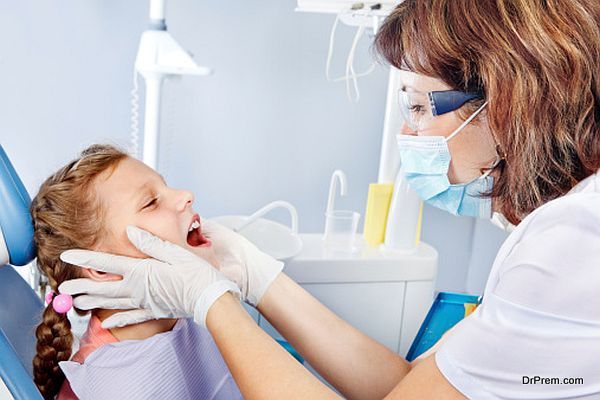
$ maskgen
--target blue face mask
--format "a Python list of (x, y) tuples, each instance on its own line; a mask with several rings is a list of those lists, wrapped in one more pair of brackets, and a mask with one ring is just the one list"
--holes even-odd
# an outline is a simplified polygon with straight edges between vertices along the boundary
[(447, 142), (458, 133), (481, 112), (487, 103), (487, 101), (466, 120), (448, 137), (438, 136), (418, 136), (398, 134), (397, 138), (401, 161), (401, 170), (410, 187), (427, 203), (456, 215), (460, 215), (485, 218), (491, 218), (492, 213), (491, 198), (483, 198), (482, 194), (489, 192), (493, 185), (493, 177), (489, 176), (490, 170), (481, 176), (469, 182), (461, 184), (450, 184), (447, 175), (451, 158)]

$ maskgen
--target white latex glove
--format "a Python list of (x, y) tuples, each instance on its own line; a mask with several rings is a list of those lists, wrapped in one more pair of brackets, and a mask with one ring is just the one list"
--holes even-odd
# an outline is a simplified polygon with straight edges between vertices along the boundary
[(239, 286), (244, 301), (256, 307), (259, 303), (268, 288), (284, 267), (284, 263), (259, 250), (255, 245), (243, 236), (224, 226), (214, 221), (204, 220), (202, 224), (202, 233), (212, 241), (214, 250), (221, 264), (220, 271)]
[(207, 261), (178, 246), (160, 239), (145, 231), (129, 225), (127, 232), (129, 239), (138, 249), (153, 258), (140, 259), (84, 250), (70, 250), (61, 254), (61, 259), (67, 263), (124, 276), (121, 281), (100, 282), (89, 279), (76, 279), (63, 282), (59, 287), (60, 292), (78, 296), (74, 300), (75, 307), (82, 309), (104, 308), (109, 309), (130, 309), (111, 316), (102, 323), (102, 328), (109, 328), (137, 323), (156, 318), (193, 317), (195, 322), (204, 326), (208, 310), (215, 301), (228, 290), (239, 296), (239, 290), (235, 283), (230, 281)]

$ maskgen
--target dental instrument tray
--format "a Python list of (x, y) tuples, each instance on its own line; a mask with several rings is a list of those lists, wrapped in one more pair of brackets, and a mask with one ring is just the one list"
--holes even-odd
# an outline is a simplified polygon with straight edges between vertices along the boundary
[(468, 294), (445, 292), (440, 292), (436, 297), (419, 330), (406, 356), (406, 360), (410, 362), (429, 349), (440, 339), (442, 335), (463, 319), (472, 313), (481, 302), (482, 297)]

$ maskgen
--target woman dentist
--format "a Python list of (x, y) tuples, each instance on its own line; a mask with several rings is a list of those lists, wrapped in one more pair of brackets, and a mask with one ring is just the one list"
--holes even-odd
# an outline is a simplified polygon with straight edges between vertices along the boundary
[(119, 282), (68, 281), (62, 284), (59, 291), (76, 295), (75, 306), (86, 309), (95, 307), (129, 309), (104, 321), (104, 327), (135, 323), (149, 318), (191, 316), (211, 332), (243, 395), (248, 399), (337, 398), (337, 394), (319, 381), (255, 324), (239, 303), (238, 297), (254, 305), (327, 381), (349, 399), (600, 399), (600, 318), (600, 156), (600, 2), (593, 0), (408, 0), (399, 5), (383, 24), (376, 38), (376, 48), (394, 66), (403, 70), (400, 97), (405, 123), (398, 138), (403, 171), (410, 185), (425, 201), (454, 214), (490, 218), (494, 212), (507, 224), (517, 225), (498, 253), (485, 288), (483, 302), (473, 314), (461, 322), (428, 353), (411, 364), (347, 324), (281, 272), (283, 264), (262, 253), (241, 236), (208, 221), (201, 228), (229, 263), (220, 271), (183, 249), (130, 226), (129, 240), (152, 258), (142, 260), (78, 250), (62, 253), (68, 263), (123, 275)]

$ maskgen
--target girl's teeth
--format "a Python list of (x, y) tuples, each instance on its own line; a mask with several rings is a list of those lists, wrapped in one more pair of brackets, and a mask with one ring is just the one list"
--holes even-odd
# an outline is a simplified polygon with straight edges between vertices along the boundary
[(200, 227), (200, 223), (198, 221), (194, 221), (190, 227), (189, 231), (191, 231)]

